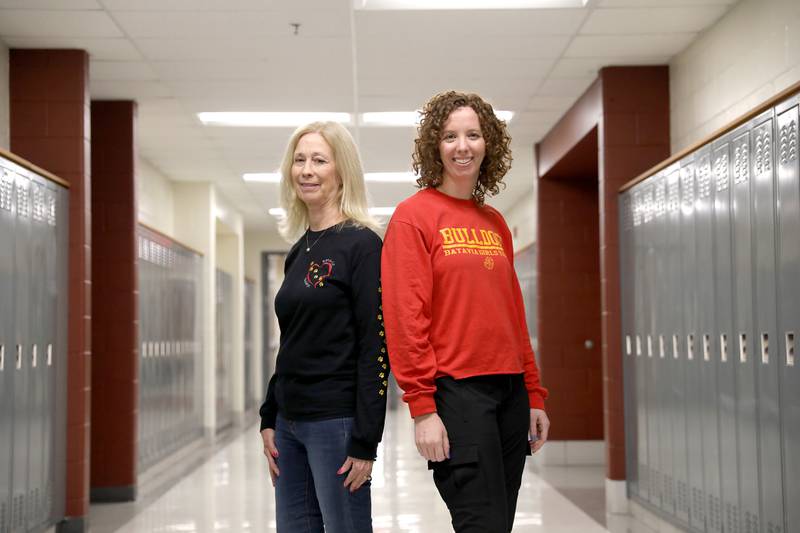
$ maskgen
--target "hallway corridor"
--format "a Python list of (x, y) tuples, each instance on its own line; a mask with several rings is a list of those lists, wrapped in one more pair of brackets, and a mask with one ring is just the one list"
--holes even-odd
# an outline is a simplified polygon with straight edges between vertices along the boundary
[[(234, 437), (200, 466), (154, 500), (143, 494), (139, 504), (92, 504), (89, 529), (94, 533), (193, 532), (275, 532), (273, 489), (269, 483), (256, 426), (250, 426), (245, 432)], [(405, 532), (410, 533), (443, 533), (452, 530), (446, 508), (437, 495), (429, 475), (413, 444), (412, 422), (404, 409), (389, 412), (384, 439), (373, 474), (373, 525), (375, 533)], [(535, 461), (529, 460), (520, 495), (514, 532), (581, 533), (600, 533), (608, 530), (574, 503), (592, 512), (592, 502), (603, 508), (603, 467), (550, 467), (544, 475), (563, 490), (564, 494), (537, 474)], [(612, 532), (651, 533), (649, 529), (629, 518), (620, 517), (611, 519)]]

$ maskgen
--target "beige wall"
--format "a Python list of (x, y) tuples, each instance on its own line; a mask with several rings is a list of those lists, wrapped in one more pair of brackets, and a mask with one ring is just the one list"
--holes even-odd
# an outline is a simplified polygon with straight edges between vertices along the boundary
[(670, 63), (671, 121), (672, 152), (676, 152), (698, 141), (792, 84), (800, 80), (800, 0), (744, 0), (732, 8), (721, 20), (705, 32)]
[(155, 167), (146, 160), (139, 157), (136, 170), (137, 175), (138, 221), (171, 236), (174, 236), (174, 195), (172, 182)]
[(9, 125), (10, 121), (9, 110), (9, 49), (4, 43), (0, 42), (0, 148), (10, 150), (10, 140)]
[[(524, 178), (527, 183), (519, 199), (508, 208), (501, 211), (513, 236), (516, 228), (516, 234), (513, 238), (514, 251), (518, 251), (534, 243), (536, 239), (536, 184), (533, 170), (535, 163), (533, 146), (523, 147), (513, 146), (513, 167), (530, 169), (530, 175)], [(510, 194), (519, 194), (501, 190), (499, 197)]]

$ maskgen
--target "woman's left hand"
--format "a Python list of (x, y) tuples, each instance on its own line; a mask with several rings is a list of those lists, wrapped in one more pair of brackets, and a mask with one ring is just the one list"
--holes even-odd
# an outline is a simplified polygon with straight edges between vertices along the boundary
[(348, 456), (344, 463), (338, 471), (337, 474), (341, 475), (349, 471), (343, 485), (351, 491), (349, 492), (354, 492), (360, 488), (365, 482), (371, 480), (371, 473), (374, 461), (355, 458)]
[(531, 439), (530, 444), (532, 453), (536, 453), (544, 444), (547, 440), (550, 423), (549, 419), (545, 411), (540, 409), (530, 408), (530, 431)]

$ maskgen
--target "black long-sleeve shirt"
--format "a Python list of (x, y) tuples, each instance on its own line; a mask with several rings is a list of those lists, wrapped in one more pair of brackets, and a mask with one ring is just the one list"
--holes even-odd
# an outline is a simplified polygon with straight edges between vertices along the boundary
[(389, 368), (381, 305), (380, 268), (381, 240), (373, 231), (346, 223), (320, 232), (308, 232), (290, 249), (285, 262), (285, 278), (276, 296), (275, 307), (281, 333), (275, 373), (270, 381), (265, 402), (260, 408), (261, 428), (274, 428), (277, 413), (290, 420), (320, 420), (353, 415), (354, 423), (348, 455), (362, 459), (374, 459), (384, 426)]

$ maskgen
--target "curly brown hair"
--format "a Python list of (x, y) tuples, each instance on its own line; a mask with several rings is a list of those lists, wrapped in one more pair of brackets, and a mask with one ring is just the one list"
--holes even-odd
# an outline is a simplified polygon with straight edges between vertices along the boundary
[(471, 107), (478, 116), (482, 134), (486, 144), (486, 153), (479, 170), (478, 180), (472, 194), (475, 202), (479, 205), (483, 205), (486, 193), (493, 196), (499, 193), (503, 178), (511, 167), (512, 157), (510, 147), (510, 139), (505, 122), (495, 116), (492, 106), (477, 94), (448, 91), (436, 95), (429, 100), (421, 112), (421, 118), (413, 156), (413, 170), (419, 177), (416, 181), (419, 188), (435, 188), (443, 183), (443, 165), (440, 155), (439, 146), (442, 130), (451, 112), (462, 107)]

